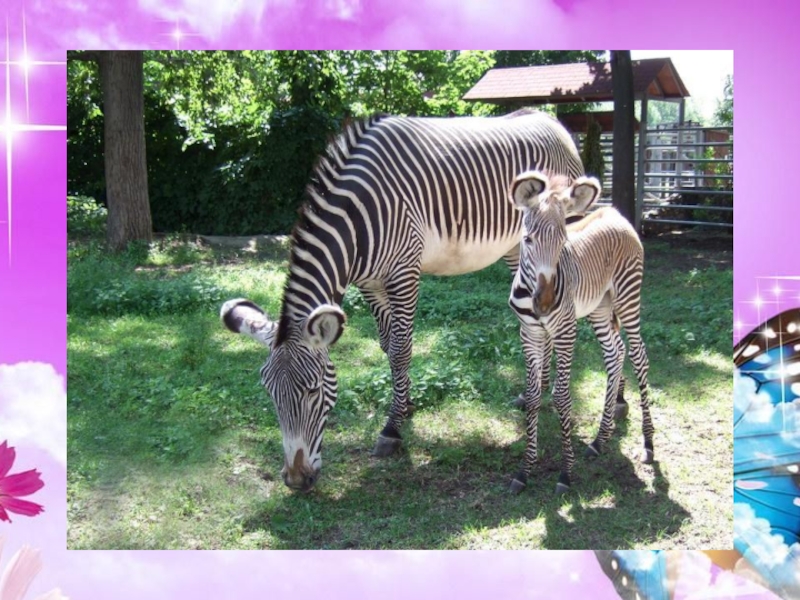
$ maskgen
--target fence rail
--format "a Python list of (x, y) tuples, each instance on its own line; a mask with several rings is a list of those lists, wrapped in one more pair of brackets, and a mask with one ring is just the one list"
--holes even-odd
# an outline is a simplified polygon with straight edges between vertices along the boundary
[[(733, 229), (733, 127), (699, 127), (692, 123), (683, 126), (671, 125), (647, 128), (644, 151), (640, 153), (638, 133), (635, 146), (636, 166), (636, 226), (640, 231), (644, 225), (657, 226), (661, 224), (717, 227)], [(612, 193), (612, 134), (602, 134), (601, 148), (605, 161), (603, 197), (599, 205), (610, 204)], [(583, 134), (577, 136), (582, 144)]]

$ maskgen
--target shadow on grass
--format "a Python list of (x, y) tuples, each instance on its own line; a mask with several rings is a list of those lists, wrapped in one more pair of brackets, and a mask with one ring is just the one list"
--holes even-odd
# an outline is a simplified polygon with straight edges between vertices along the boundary
[[(691, 513), (668, 496), (669, 485), (657, 464), (647, 467), (656, 479), (655, 491), (650, 490), (632, 462), (611, 443), (605, 454), (591, 462), (581, 458), (576, 465), (573, 489), (560, 498), (553, 493), (561, 464), (550, 455), (540, 462), (527, 487), (519, 496), (508, 492), (511, 474), (518, 469), (523, 444), (497, 445), (475, 437), (454, 443), (418, 439), (408, 435), (409, 452), (384, 460), (362, 457), (368, 464), (358, 469), (358, 477), (341, 492), (339, 469), (313, 493), (306, 495), (288, 493), (264, 502), (244, 519), (245, 532), (268, 531), (281, 548), (414, 548), (503, 547), (553, 549), (623, 548), (658, 544), (664, 536), (676, 533)], [(430, 462), (415, 466), (409, 455), (422, 451), (431, 456)], [(329, 447), (325, 450), (337, 454), (344, 449)], [(585, 445), (578, 442), (575, 449), (581, 453)], [(298, 531), (299, 522), (305, 523), (304, 531)]]

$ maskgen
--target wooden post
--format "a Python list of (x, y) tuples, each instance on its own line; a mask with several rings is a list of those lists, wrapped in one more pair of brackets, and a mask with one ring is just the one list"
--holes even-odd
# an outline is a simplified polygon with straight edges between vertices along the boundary
[(680, 189), (682, 186), (682, 170), (683, 166), (682, 159), (682, 145), (685, 122), (685, 98), (681, 98), (679, 105), (679, 120), (677, 145), (676, 168), (676, 187)]
[(636, 158), (634, 148), (635, 111), (632, 63), (629, 51), (611, 51), (611, 65), (612, 85), (614, 93), (614, 126), (612, 180), (612, 205), (618, 209), (621, 214), (633, 224), (636, 220), (636, 205), (635, 174)]
[(641, 114), (639, 128), (639, 139), (637, 170), (636, 205), (634, 226), (637, 232), (641, 233), (642, 229), (642, 218), (644, 193), (645, 167), (645, 150), (647, 143), (647, 129), (648, 125), (647, 118), (647, 113), (648, 97), (645, 91), (641, 100)]

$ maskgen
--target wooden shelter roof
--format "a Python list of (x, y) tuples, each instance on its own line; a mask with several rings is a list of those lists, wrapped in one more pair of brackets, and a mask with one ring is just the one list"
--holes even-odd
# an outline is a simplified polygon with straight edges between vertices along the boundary
[[(463, 96), (463, 100), (488, 102), (497, 104), (526, 102), (532, 104), (613, 101), (613, 93), (610, 63), (573, 63), (567, 64), (525, 67), (492, 68)], [(689, 93), (669, 58), (653, 58), (632, 61), (634, 92), (635, 99), (640, 99), (646, 94), (651, 99), (677, 99), (688, 97)]]

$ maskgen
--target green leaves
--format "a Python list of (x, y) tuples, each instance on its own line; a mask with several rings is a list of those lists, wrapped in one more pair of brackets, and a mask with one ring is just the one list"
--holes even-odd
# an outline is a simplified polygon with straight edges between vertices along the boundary
[(733, 75), (728, 75), (724, 86), (723, 97), (718, 103), (714, 116), (715, 124), (723, 126), (733, 126)]

